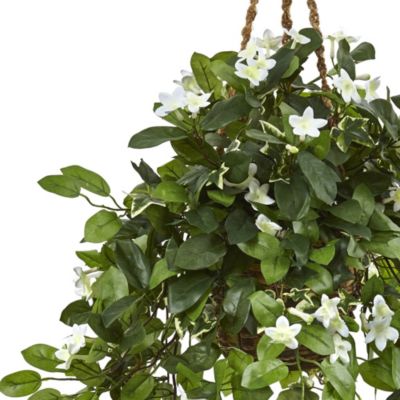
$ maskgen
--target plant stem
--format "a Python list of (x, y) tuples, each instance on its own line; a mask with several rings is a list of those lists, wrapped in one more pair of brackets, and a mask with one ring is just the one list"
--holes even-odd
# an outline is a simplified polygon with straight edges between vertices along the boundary
[(110, 207), (103, 205), (99, 205), (92, 202), (89, 197), (83, 194), (80, 194), (79, 196), (84, 198), (90, 205), (97, 208), (101, 208), (112, 211), (125, 211), (123, 212), (129, 211), (125, 208), (123, 208), (117, 207), (119, 208)]

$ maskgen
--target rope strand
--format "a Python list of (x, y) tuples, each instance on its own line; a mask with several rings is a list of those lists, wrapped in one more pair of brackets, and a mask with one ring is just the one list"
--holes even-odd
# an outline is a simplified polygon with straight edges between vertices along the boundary
[[(282, 27), (288, 31), (293, 28), (293, 21), (291, 17), (291, 12), (292, 0), (282, 0), (282, 8), (283, 12), (282, 19), (281, 24), (282, 22)], [(290, 40), (290, 38), (285, 31), (282, 38), (282, 43), (285, 44)]]
[(241, 50), (245, 49), (251, 37), (253, 24), (257, 14), (257, 7), (259, 0), (250, 0), (250, 4), (247, 11), (246, 16), (246, 23), (243, 29), (242, 30), (242, 35)]

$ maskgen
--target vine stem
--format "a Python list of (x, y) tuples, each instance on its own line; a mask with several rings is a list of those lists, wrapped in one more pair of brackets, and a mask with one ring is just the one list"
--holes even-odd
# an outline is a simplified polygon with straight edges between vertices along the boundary
[(80, 194), (79, 196), (85, 199), (90, 205), (94, 207), (101, 208), (112, 211), (125, 211), (123, 212), (129, 211), (125, 208), (120, 208), (118, 205), (118, 208), (110, 207), (103, 205), (99, 205), (92, 202), (89, 197), (83, 194)]

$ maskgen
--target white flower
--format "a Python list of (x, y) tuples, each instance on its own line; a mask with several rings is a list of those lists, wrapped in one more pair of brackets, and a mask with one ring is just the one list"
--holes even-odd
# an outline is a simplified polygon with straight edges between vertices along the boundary
[(282, 227), (276, 223), (272, 221), (266, 216), (262, 214), (261, 214), (257, 217), (256, 221), (256, 225), (258, 229), (262, 232), (267, 233), (273, 235), (282, 229)]
[(68, 336), (66, 339), (65, 343), (67, 346), (68, 351), (72, 354), (74, 354), (78, 353), (81, 348), (85, 347), (86, 343), (85, 336), (87, 328), (87, 326), (85, 325), (80, 325), (74, 324), (72, 328), (74, 330), (73, 331), (72, 335)]
[(293, 42), (291, 47), (292, 47), (293, 50), (295, 48), (297, 44), (307, 44), (311, 42), (311, 39), (304, 35), (300, 34), (297, 30), (293, 29), (287, 30), (288, 29), (284, 29), (285, 33), (292, 38)]
[(96, 269), (90, 269), (85, 271), (80, 267), (74, 267), (74, 271), (78, 277), (75, 281), (75, 293), (79, 296), (88, 299), (92, 296), (92, 286), (95, 281), (103, 272)]
[(249, 80), (253, 86), (259, 86), (260, 82), (266, 79), (268, 75), (268, 70), (264, 69), (260, 69), (257, 65), (257, 61), (253, 59), (254, 60), (248, 60), (249, 65), (244, 64), (240, 61), (235, 64), (236, 69), (235, 74), (240, 77)]
[(284, 316), (282, 316), (277, 319), (275, 329), (274, 327), (266, 328), (265, 330), (265, 334), (272, 339), (273, 343), (280, 343), (291, 349), (296, 349), (298, 346), (298, 342), (295, 338), (300, 332), (303, 327), (299, 324), (294, 324), (290, 326), (288, 319)]
[(327, 36), (327, 39), (329, 39), (331, 43), (330, 52), (330, 57), (333, 59), (335, 56), (335, 42), (339, 43), (342, 40), (346, 40), (349, 44), (355, 42), (356, 42), (360, 39), (357, 37), (349, 36), (345, 34), (344, 33), (343, 31), (339, 31), (337, 32)]
[(257, 172), (257, 166), (254, 162), (249, 164), (248, 173), (248, 177), (243, 181), (239, 183), (234, 183), (227, 181), (229, 180), (224, 179), (224, 184), (229, 187), (232, 187), (237, 188), (243, 190), (249, 187), (250, 182), (253, 180)]
[(202, 108), (206, 107), (211, 103), (207, 100), (211, 97), (211, 93), (205, 94), (196, 94), (192, 92), (186, 92), (186, 103), (188, 108), (191, 113), (195, 115), (199, 112), (201, 107)]
[(298, 308), (290, 307), (288, 310), (288, 312), (292, 315), (296, 316), (300, 318), (309, 325), (314, 321), (314, 316), (311, 314), (306, 313), (297, 309)]
[(261, 51), (254, 60), (248, 60), (248, 64), (250, 65), (254, 64), (257, 68), (268, 71), (272, 69), (276, 66), (276, 60), (269, 58), (264, 54)]
[(184, 88), (184, 89), (187, 93), (189, 91), (198, 94), (202, 93), (202, 91), (197, 82), (192, 72), (184, 70), (182, 70), (181, 73), (182, 77), (182, 81), (174, 81), (176, 84)]
[(351, 351), (352, 347), (351, 343), (342, 339), (339, 335), (335, 334), (333, 337), (334, 345), (335, 349), (335, 353), (330, 355), (330, 363), (335, 363), (339, 358), (344, 364), (348, 364), (350, 362), (350, 358), (348, 353)]
[(282, 37), (280, 36), (274, 36), (272, 31), (268, 29), (264, 31), (263, 38), (258, 38), (257, 41), (257, 45), (262, 48), (266, 50), (267, 55), (269, 55), (272, 51), (276, 51), (281, 43)]
[(371, 262), (366, 268), (367, 268), (368, 274), (368, 279), (372, 279), (374, 276), (379, 277), (380, 274), (378, 269), (375, 264)]
[(337, 314), (336, 318), (331, 319), (328, 329), (332, 334), (337, 332), (338, 333), (343, 337), (348, 337), (350, 333), (349, 329), (343, 319)]
[(383, 351), (386, 347), (387, 341), (391, 341), (395, 343), (399, 340), (399, 332), (394, 328), (390, 326), (391, 322), (391, 318), (384, 318), (380, 319), (374, 320), (368, 323), (369, 332), (366, 337), (366, 344), (370, 343), (374, 341), (376, 346), (379, 351)]
[(373, 316), (375, 320), (380, 319), (386, 319), (384, 318), (392, 319), (394, 312), (390, 309), (385, 300), (381, 295), (376, 295), (373, 302), (372, 315)]
[(330, 324), (333, 319), (337, 318), (338, 312), (337, 305), (339, 304), (340, 300), (338, 297), (330, 299), (326, 294), (322, 294), (321, 301), (321, 306), (315, 311), (314, 316), (318, 321), (322, 323), (325, 328), (328, 328)]
[(392, 189), (389, 194), (389, 198), (384, 202), (389, 202), (393, 201), (394, 203), (393, 208), (394, 212), (396, 212), (400, 211), (400, 189), (399, 185), (395, 184), (395, 185)]
[(249, 60), (255, 58), (259, 49), (258, 47), (255, 39), (251, 39), (246, 46), (246, 48), (240, 51), (238, 54), (239, 59), (244, 60), (244, 59)]
[(314, 110), (310, 106), (307, 107), (302, 116), (292, 115), (289, 118), (289, 122), (293, 129), (294, 127), (293, 134), (300, 136), (304, 140), (305, 136), (318, 137), (320, 133), (319, 129), (323, 127), (327, 124), (327, 120), (323, 119), (318, 119), (314, 118)]
[[(251, 203), (256, 203), (266, 205), (270, 205), (275, 203), (274, 199), (268, 196), (269, 184), (265, 184), (261, 185), (257, 179), (252, 179), (249, 185), (249, 192), (245, 196), (245, 200)], [(253, 209), (256, 209), (253, 204), (252, 205)]]
[(371, 79), (365, 83), (365, 88), (366, 94), (365, 99), (368, 103), (379, 97), (378, 93), (377, 95), (377, 90), (378, 90), (381, 84), (380, 78), (378, 77), (379, 78)]
[(354, 82), (350, 77), (348, 72), (341, 68), (339, 76), (335, 77), (333, 83), (338, 90), (341, 94), (346, 103), (348, 103), (352, 100), (356, 102), (360, 102), (361, 98), (357, 90), (357, 88)]
[(177, 87), (172, 94), (166, 93), (159, 93), (159, 99), (162, 105), (158, 108), (155, 112), (157, 116), (164, 117), (170, 113), (178, 109), (183, 108), (187, 105), (186, 92), (182, 87)]
[(70, 352), (68, 348), (64, 347), (55, 352), (55, 357), (61, 361), (65, 362), (57, 366), (57, 368), (64, 369), (68, 370), (70, 368), (72, 360), (74, 355)]

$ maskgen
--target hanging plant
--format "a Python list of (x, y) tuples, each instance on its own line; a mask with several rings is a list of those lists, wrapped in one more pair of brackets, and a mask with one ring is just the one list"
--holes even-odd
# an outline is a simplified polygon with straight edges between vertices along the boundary
[[(70, 198), (83, 197), (96, 206), (85, 192), (112, 200), (85, 223), (84, 242), (101, 244), (101, 249), (75, 253), (87, 267), (76, 268), (78, 300), (65, 307), (60, 320), (72, 329), (61, 350), (40, 343), (22, 351), (23, 358), (33, 367), (46, 372), (43, 376), (32, 370), (16, 372), (1, 379), (0, 392), (11, 397), (29, 396), (33, 400), (60, 399), (95, 400), (105, 393), (118, 400), (173, 399), (220, 399), (231, 394), (235, 400), (271, 398), (273, 383), (278, 399), (329, 399), (353, 400), (357, 397), (356, 380), (360, 375), (371, 387), (392, 393), (387, 399), (400, 398), (400, 214), (399, 120), (393, 106), (400, 103), (399, 97), (378, 98), (379, 78), (357, 77), (357, 64), (375, 57), (374, 47), (366, 42), (353, 46), (354, 39), (340, 34), (329, 36), (332, 66), (327, 72), (316, 4), (309, 0), (312, 28), (294, 31), (290, 17), (290, 1), (284, 1), (284, 38), (274, 37), (268, 29), (261, 38), (250, 39), (257, 0), (249, 7), (241, 52), (223, 51), (210, 58), (195, 52), (191, 59), (192, 72), (185, 73), (173, 94), (161, 94), (153, 110), (169, 124), (146, 129), (132, 136), (129, 147), (143, 150), (169, 141), (176, 154), (172, 160), (155, 171), (143, 161), (132, 166), (144, 181), (130, 191), (120, 207), (102, 176), (77, 165), (60, 169), (63, 174), (44, 177), (39, 183), (45, 190)], [(41, 389), (42, 382), (60, 378), (46, 373), (60, 373), (84, 385), (78, 393), (67, 396), (52, 388)], [(305, 61), (316, 51), (320, 77), (306, 84), (302, 78)], [(355, 346), (354, 333), (365, 335), (365, 343)], [(357, 352), (365, 345), (369, 359), (362, 359)]]

